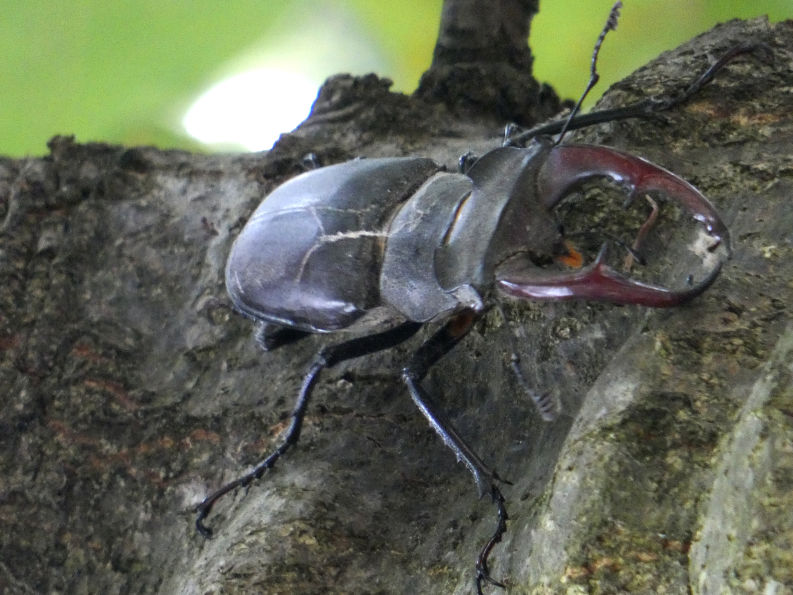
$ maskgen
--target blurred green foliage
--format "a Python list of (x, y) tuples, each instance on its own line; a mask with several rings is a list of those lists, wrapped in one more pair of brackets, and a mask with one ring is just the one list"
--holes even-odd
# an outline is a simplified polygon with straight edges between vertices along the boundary
[[(46, 141), (55, 134), (75, 134), (80, 141), (100, 140), (129, 145), (154, 144), (163, 147), (197, 147), (180, 132), (180, 119), (193, 99), (237, 60), (259, 47), (289, 58), (289, 40), (301, 39), (309, 49), (314, 38), (326, 33), (323, 21), (334, 11), (344, 11), (346, 23), (354, 23), (371, 44), (371, 56), (379, 56), (379, 74), (393, 78), (397, 90), (412, 92), (422, 71), (430, 64), (442, 0), (234, 0), (222, 3), (215, 0), (166, 1), (160, 0), (0, 0), (0, 154), (15, 156), (46, 153)], [(768, 14), (773, 21), (792, 17), (792, 0), (625, 0), (619, 27), (605, 42), (599, 66), (603, 79), (599, 91), (664, 50), (671, 48), (720, 21)], [(591, 49), (613, 0), (544, 0), (532, 27), (532, 46), (536, 54), (535, 71), (538, 78), (551, 83), (565, 97), (577, 96), (587, 80)], [(338, 71), (356, 71), (356, 63), (326, 61), (326, 53), (319, 48), (303, 57), (319, 80)]]

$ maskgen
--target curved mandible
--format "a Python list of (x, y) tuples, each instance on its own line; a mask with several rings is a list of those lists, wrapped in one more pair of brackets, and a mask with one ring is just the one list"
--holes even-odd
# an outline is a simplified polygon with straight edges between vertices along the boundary
[(548, 154), (547, 159), (538, 173), (538, 189), (546, 207), (551, 209), (576, 186), (593, 177), (607, 177), (630, 188), (629, 200), (641, 192), (659, 192), (686, 209), (694, 218), (704, 224), (708, 232), (715, 239), (715, 244), (709, 248), (714, 251), (721, 243), (725, 246), (729, 255), (731, 251), (729, 232), (715, 208), (699, 190), (673, 173), (644, 159), (600, 145), (557, 145)]
[[(725, 248), (728, 259), (731, 253), (729, 231), (713, 205), (693, 186), (669, 171), (640, 158), (610, 148), (590, 145), (560, 145), (551, 149), (538, 174), (537, 181), (538, 193), (547, 209), (551, 209), (575, 187), (592, 177), (607, 177), (629, 188), (629, 201), (639, 193), (658, 192), (680, 205), (695, 219), (703, 223), (714, 242), (709, 248), (712, 253), (722, 244)], [(713, 283), (720, 273), (722, 260), (718, 262), (704, 279), (687, 289), (676, 291), (630, 279), (605, 264), (606, 248), (605, 244), (594, 262), (584, 268), (567, 273), (538, 273), (538, 269), (525, 262), (512, 262), (496, 271), (496, 280), (499, 290), (514, 297), (553, 300), (586, 299), (622, 304), (635, 304), (653, 307), (667, 307), (679, 305), (699, 295)]]
[(497, 278), (497, 287), (504, 293), (515, 297), (561, 301), (575, 299), (602, 301), (619, 304), (631, 304), (652, 307), (672, 307), (686, 302), (701, 294), (713, 283), (720, 273), (721, 262), (699, 283), (686, 290), (676, 291), (630, 279), (605, 264), (607, 245), (604, 243), (594, 263), (567, 274), (527, 275), (513, 273)]

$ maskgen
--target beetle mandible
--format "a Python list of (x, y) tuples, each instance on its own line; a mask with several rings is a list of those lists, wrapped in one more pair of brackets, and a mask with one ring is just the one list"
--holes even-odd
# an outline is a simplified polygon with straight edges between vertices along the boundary
[[(251, 471), (208, 496), (197, 508), (196, 528), (207, 538), (212, 532), (204, 523), (215, 502), (226, 493), (260, 478), (298, 439), (309, 398), (321, 371), (343, 361), (389, 348), (409, 339), (425, 324), (441, 325), (412, 355), (400, 375), (416, 405), (442, 439), (474, 476), (480, 496), (489, 494), (497, 508), (497, 527), (476, 560), (476, 587), (480, 594), (483, 581), (502, 587), (488, 572), (487, 557), (506, 529), (507, 513), (497, 474), (470, 448), (420, 384), (430, 367), (456, 345), (499, 294), (521, 298), (553, 300), (584, 299), (658, 307), (676, 306), (696, 297), (713, 283), (730, 251), (729, 232), (713, 205), (694, 187), (672, 173), (641, 158), (604, 146), (561, 144), (565, 130), (626, 117), (645, 117), (683, 102), (700, 89), (729, 59), (754, 47), (738, 45), (710, 68), (682, 94), (672, 99), (652, 98), (624, 108), (580, 116), (574, 112), (565, 120), (517, 135), (508, 133), (505, 146), (490, 151), (456, 174), (447, 171), (432, 159), (417, 157), (362, 159), (312, 170), (284, 183), (261, 202), (234, 243), (226, 267), (226, 285), (235, 309), (261, 324), (261, 345), (270, 350), (313, 333), (356, 332), (356, 337), (321, 349), (305, 376), (283, 442)], [(629, 197), (647, 193), (662, 195), (700, 222), (711, 241), (708, 251), (720, 254), (710, 272), (685, 289), (677, 291), (633, 280), (608, 266), (603, 249), (592, 264), (569, 272), (545, 273), (537, 265), (538, 260), (565, 258), (572, 253), (551, 211), (582, 182), (597, 177), (609, 178), (627, 188)], [(617, 4), (595, 47), (589, 90), (596, 79), (595, 62), (601, 41), (616, 19)], [(561, 132), (556, 142), (542, 135)]]

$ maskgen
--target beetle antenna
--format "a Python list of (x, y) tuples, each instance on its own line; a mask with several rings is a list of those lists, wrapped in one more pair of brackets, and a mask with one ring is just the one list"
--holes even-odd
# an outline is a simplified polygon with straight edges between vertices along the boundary
[(572, 120), (580, 110), (582, 103), (590, 91), (597, 83), (599, 79), (599, 75), (596, 69), (598, 55), (603, 42), (608, 32), (616, 29), (619, 16), (619, 12), (622, 7), (622, 2), (618, 0), (612, 7), (607, 20), (595, 44), (591, 61), (590, 77), (586, 88), (575, 106), (570, 113), (555, 143), (560, 144), (568, 129)]

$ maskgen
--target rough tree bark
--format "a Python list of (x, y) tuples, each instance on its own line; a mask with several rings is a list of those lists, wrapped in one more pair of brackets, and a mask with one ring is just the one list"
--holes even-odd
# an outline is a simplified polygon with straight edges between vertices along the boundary
[[(494, 525), (490, 502), (476, 502), (474, 485), (411, 405), (396, 373), (412, 345), (333, 368), (320, 381), (299, 446), (257, 485), (220, 503), (209, 520), (217, 536), (208, 542), (195, 533), (193, 508), (209, 490), (236, 476), (274, 444), (310, 357), (326, 337), (262, 355), (251, 339), (250, 323), (231, 313), (222, 282), (223, 261), (241, 225), (267, 191), (299, 171), (301, 157), (313, 150), (325, 164), (362, 156), (422, 154), (454, 167), (458, 154), (497, 146), (503, 125), (498, 110), (488, 114), (390, 93), (386, 80), (339, 76), (325, 83), (311, 117), (267, 154), (207, 156), (52, 139), (48, 157), (0, 162), (0, 591), (92, 593), (471, 593), (473, 558)], [(793, 276), (793, 24), (758, 21), (726, 23), (655, 60), (609, 90), (600, 105), (617, 106), (650, 93), (680, 88), (713, 57), (739, 41), (760, 40), (773, 50), (773, 63), (749, 56), (735, 61), (692, 101), (657, 121), (615, 123), (575, 136), (644, 155), (694, 182), (716, 203), (732, 228), (736, 254), (712, 289), (687, 307), (662, 312), (588, 304), (507, 304), (507, 313), (527, 329), (524, 358), (538, 384), (556, 391), (565, 407), (560, 420), (545, 425), (515, 385), (507, 367), (512, 335), (494, 312), (432, 372), (427, 381), (464, 435), (514, 485), (504, 487), (511, 519), (508, 532), (492, 557), (492, 573), (507, 580), (510, 592), (755, 592), (793, 586), (793, 392), (791, 388)]]

